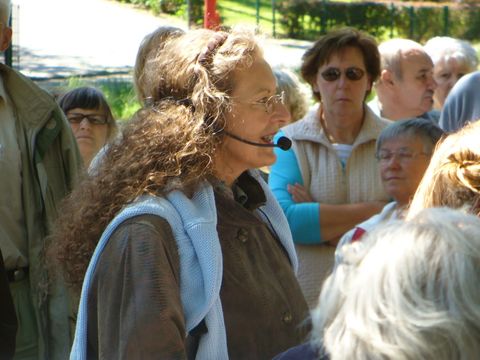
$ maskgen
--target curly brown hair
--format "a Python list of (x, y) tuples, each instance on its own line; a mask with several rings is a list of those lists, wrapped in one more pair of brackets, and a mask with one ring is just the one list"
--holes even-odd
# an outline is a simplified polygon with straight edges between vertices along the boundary
[(153, 96), (152, 91), (155, 86), (149, 76), (150, 72), (148, 69), (149, 66), (154, 66), (153, 60), (158, 57), (162, 53), (164, 45), (168, 39), (178, 37), (184, 34), (183, 30), (179, 28), (171, 26), (161, 26), (152, 32), (146, 35), (139, 46), (133, 71), (133, 82), (138, 101), (143, 105), (147, 105)]
[[(223, 33), (223, 37), (212, 46), (212, 36), (218, 38), (218, 33), (204, 29), (192, 31), (165, 44), (160, 58), (156, 59), (158, 66), (156, 72), (148, 75), (158, 83), (154, 106), (139, 110), (124, 128), (119, 139), (109, 146), (102, 161), (92, 176), (84, 179), (64, 202), (55, 225), (49, 252), (58, 262), (63, 271), (66, 282), (79, 292), (91, 256), (106, 226), (123, 207), (143, 194), (163, 195), (174, 189), (179, 189), (190, 195), (199, 184), (213, 175), (213, 163), (216, 152), (222, 149), (223, 135), (219, 132), (225, 125), (225, 113), (231, 108), (229, 95), (234, 86), (229, 75), (234, 70), (251, 66), (253, 56), (260, 51), (251, 31), (233, 30), (229, 33)], [(197, 61), (202, 54), (202, 62)]]

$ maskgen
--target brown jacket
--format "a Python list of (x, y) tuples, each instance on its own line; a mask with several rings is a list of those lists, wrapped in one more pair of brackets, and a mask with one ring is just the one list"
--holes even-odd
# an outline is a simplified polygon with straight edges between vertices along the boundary
[[(151, 215), (144, 215), (125, 221), (113, 234), (101, 257), (94, 275), (88, 306), (88, 358), (118, 359), (135, 358), (150, 358), (183, 359), (193, 352), (185, 330), (185, 322), (180, 299), (179, 260), (175, 239), (167, 220)], [(218, 219), (217, 228), (221, 245), (224, 267), (223, 280), (220, 294), (223, 310), (230, 359), (268, 359), (290, 347), (302, 342), (309, 329), (302, 325), (308, 315), (307, 307), (285, 251), (267, 225), (257, 218), (252, 210), (266, 200), (260, 186), (253, 178), (247, 176), (238, 184), (248, 197), (243, 206), (222, 191), (215, 192)]]

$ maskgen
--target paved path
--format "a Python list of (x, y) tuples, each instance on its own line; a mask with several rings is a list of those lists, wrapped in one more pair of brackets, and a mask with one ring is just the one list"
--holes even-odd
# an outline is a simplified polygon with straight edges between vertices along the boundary
[[(143, 37), (160, 25), (168, 24), (186, 29), (186, 21), (172, 19), (160, 16), (155, 16), (146, 11), (137, 9), (132, 6), (106, 0), (13, 0), (14, 5), (18, 5), (18, 11), (14, 10), (14, 37), (14, 42), (19, 48), (19, 58), (14, 58), (14, 64), (19, 60), (19, 69), (26, 75), (38, 80), (79, 75), (110, 73), (114, 74), (129, 73), (133, 65), (138, 47)], [(302, 55), (310, 43), (301, 41), (271, 39), (266, 41), (265, 52), (267, 60), (273, 65), (282, 65), (292, 68), (298, 67)]]

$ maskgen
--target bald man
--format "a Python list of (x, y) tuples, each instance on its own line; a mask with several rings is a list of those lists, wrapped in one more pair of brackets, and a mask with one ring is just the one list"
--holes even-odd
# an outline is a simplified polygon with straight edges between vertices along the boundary
[(391, 39), (379, 45), (379, 50), (381, 57), (381, 74), (375, 85), (377, 97), (369, 102), (369, 106), (379, 115), (393, 121), (419, 117), (438, 122), (439, 112), (431, 111), (434, 103), (433, 95), (437, 85), (433, 77), (433, 62), (420, 44), (414, 41), (406, 39)]

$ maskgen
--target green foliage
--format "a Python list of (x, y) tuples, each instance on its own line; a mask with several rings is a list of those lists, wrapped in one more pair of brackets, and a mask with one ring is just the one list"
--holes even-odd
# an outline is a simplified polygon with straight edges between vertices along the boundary
[(309, 0), (285, 0), (279, 2), (277, 7), (281, 18), (280, 22), (289, 37), (314, 40), (331, 29), (348, 26), (362, 30), (380, 39), (397, 36), (410, 38), (421, 42), (438, 35), (447, 35), (475, 41), (480, 38), (480, 6), (471, 5), (446, 7), (436, 6), (409, 6), (406, 2), (405, 6), (370, 2), (350, 3), (335, 1)]
[(82, 86), (92, 86), (97, 88), (102, 91), (111, 109), (114, 116), (117, 121), (121, 121), (128, 120), (140, 107), (135, 94), (132, 82), (124, 79), (112, 79), (98, 80), (93, 83), (83, 78), (73, 77), (68, 79), (65, 91), (67, 91)]

